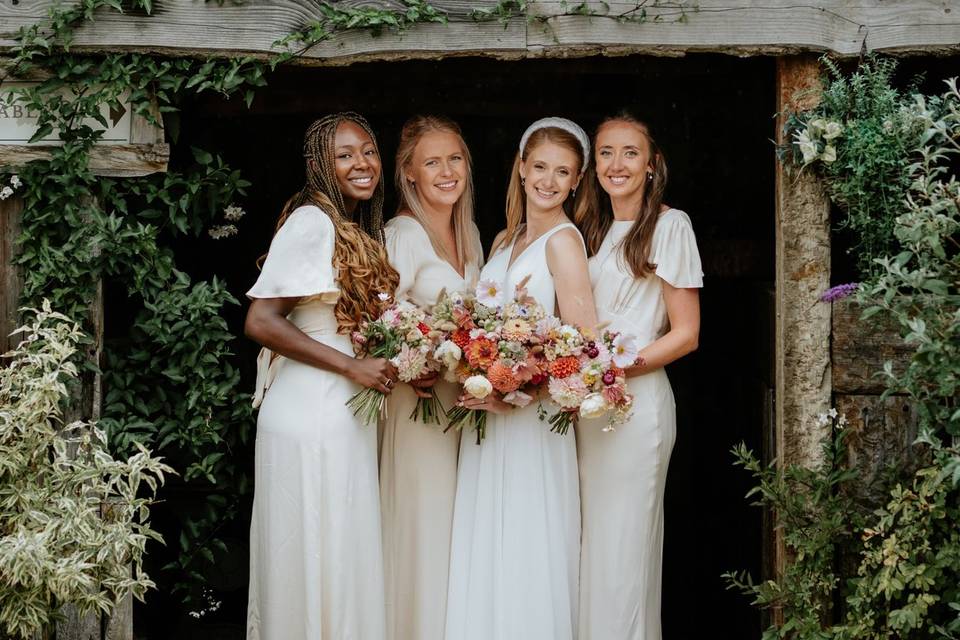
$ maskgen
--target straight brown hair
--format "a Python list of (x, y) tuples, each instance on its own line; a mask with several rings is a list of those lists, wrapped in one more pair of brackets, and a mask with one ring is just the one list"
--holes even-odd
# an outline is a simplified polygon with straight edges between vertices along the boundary
[[(638, 128), (647, 142), (653, 171), (649, 176), (645, 184), (642, 202), (636, 219), (616, 250), (622, 255), (635, 278), (641, 279), (654, 272), (656, 267), (651, 261), (653, 235), (663, 204), (663, 198), (668, 179), (668, 170), (663, 152), (651, 134), (648, 125), (627, 112), (622, 112), (606, 119), (597, 127), (594, 139), (595, 150), (598, 135), (604, 126), (614, 123), (628, 123)], [(610, 198), (599, 185), (595, 172), (591, 170), (591, 180), (596, 186), (595, 191), (599, 201), (596, 206), (584, 210), (585, 215), (574, 219), (585, 240), (589, 256), (597, 253), (612, 224), (613, 214)]]

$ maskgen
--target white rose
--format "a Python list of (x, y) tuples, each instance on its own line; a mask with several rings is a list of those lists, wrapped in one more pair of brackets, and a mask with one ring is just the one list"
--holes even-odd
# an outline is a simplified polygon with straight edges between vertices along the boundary
[(435, 352), (435, 358), (441, 361), (445, 367), (451, 370), (455, 368), (459, 363), (462, 356), (462, 352), (459, 346), (451, 340), (446, 340), (438, 346)]
[(466, 379), (464, 383), (464, 390), (475, 398), (482, 399), (489, 395), (493, 389), (492, 385), (488, 379), (481, 375), (475, 375)]
[(586, 419), (597, 418), (603, 415), (607, 410), (607, 403), (600, 393), (590, 393), (583, 401), (579, 409), (580, 416)]

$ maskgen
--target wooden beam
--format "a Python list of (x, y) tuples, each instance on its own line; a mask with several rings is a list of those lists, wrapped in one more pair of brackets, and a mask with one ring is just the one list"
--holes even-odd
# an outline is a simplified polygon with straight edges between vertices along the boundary
[[(170, 151), (169, 144), (156, 144), (96, 145), (90, 152), (90, 167), (95, 174), (103, 176), (124, 177), (142, 176), (166, 171)], [(0, 168), (20, 166), (31, 161), (49, 158), (52, 147), (27, 145), (0, 145)]]
[[(815, 465), (820, 459), (823, 431), (816, 427), (816, 416), (828, 410), (831, 397), (831, 377), (830, 354), (831, 306), (819, 301), (819, 295), (830, 286), (830, 227), (829, 200), (813, 171), (799, 172), (794, 166), (777, 161), (776, 170), (776, 340), (777, 456), (781, 464)], [(820, 67), (814, 55), (778, 58), (777, 70), (778, 98), (777, 140), (783, 145), (783, 122), (788, 113), (807, 110), (815, 106), (819, 98), (820, 84)]]
[[(475, 23), (470, 17), (471, 9), (495, 6), (491, 0), (469, 3), (462, 0), (437, 0), (434, 5), (448, 12), (450, 24), (421, 24), (404, 34), (385, 33), (379, 37), (356, 31), (344, 33), (307, 51), (303, 63), (342, 65), (360, 60), (430, 58), (457, 55), (513, 57), (643, 53), (675, 56), (698, 51), (720, 52), (738, 55), (761, 55), (806, 52), (832, 52), (841, 56), (857, 56), (864, 50), (917, 54), (960, 52), (960, 19), (953, 0), (818, 0), (710, 0), (661, 2), (659, 7), (646, 7), (647, 23), (619, 22), (609, 17), (575, 15), (550, 18), (545, 22), (516, 17), (505, 22)], [(223, 55), (252, 54), (267, 58), (275, 52), (272, 43), (319, 17), (315, 0), (259, 0), (255, 3), (210, 3), (191, 0), (155, 0), (152, 16), (101, 11), (96, 21), (77, 32), (75, 50), (128, 50), (162, 52), (177, 55)], [(0, 3), (0, 50), (14, 46), (17, 29), (43, 20), (48, 9), (59, 0), (21, 0), (17, 3)], [(548, 16), (568, 11), (556, 0), (529, 3), (530, 13)], [(608, 15), (615, 16), (636, 9), (637, 2), (610, 1)], [(371, 6), (370, 0), (341, 0), (338, 5)], [(603, 11), (603, 5), (592, 1), (591, 8)], [(391, 0), (380, 0), (374, 4), (387, 7)]]

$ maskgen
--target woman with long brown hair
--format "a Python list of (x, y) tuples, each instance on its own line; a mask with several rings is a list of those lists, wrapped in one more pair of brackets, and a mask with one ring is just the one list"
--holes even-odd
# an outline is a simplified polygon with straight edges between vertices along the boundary
[[(419, 395), (430, 396), (426, 388), (432, 385), (440, 402), (448, 408), (456, 401), (458, 386), (435, 377), (410, 385), (400, 385), (389, 398), (383, 427), (380, 474), (386, 593), (387, 635), (388, 640), (443, 640), (459, 439), (455, 431), (444, 432), (441, 426), (411, 419)], [(400, 277), (395, 297), (428, 309), (443, 291), (472, 290), (476, 283), (483, 254), (473, 217), (473, 189), (470, 154), (456, 122), (435, 116), (415, 116), (402, 129), (396, 159), (395, 181), (399, 199), (397, 215), (386, 224), (386, 245), (390, 260)]]
[(590, 251), (590, 272), (599, 319), (613, 329), (634, 335), (642, 347), (638, 364), (627, 370), (628, 386), (634, 397), (632, 418), (613, 433), (604, 433), (602, 421), (581, 420), (577, 428), (583, 530), (580, 579), (580, 638), (587, 640), (661, 640), (660, 604), (663, 533), (663, 499), (668, 463), (675, 438), (676, 420), (673, 393), (663, 367), (697, 348), (700, 324), (699, 289), (703, 283), (699, 253), (689, 215), (662, 203), (667, 180), (667, 164), (647, 125), (626, 113), (603, 121), (594, 138), (596, 180), (603, 192), (599, 206), (576, 218)]
[(364, 386), (389, 394), (396, 380), (396, 371), (387, 360), (354, 358), (349, 335), (362, 321), (380, 315), (384, 302), (380, 293), (392, 294), (399, 279), (383, 249), (381, 165), (375, 138), (369, 124), (356, 113), (339, 113), (314, 122), (305, 134), (306, 185), (285, 204), (259, 278), (247, 295), (252, 299), (245, 326), (246, 334), (264, 346), (259, 358), (255, 405), (259, 405), (255, 465), (255, 490), (250, 542), (250, 581), (247, 640), (315, 640), (331, 638), (385, 639), (385, 630), (376, 430), (364, 426), (344, 404)]
[[(555, 434), (538, 417), (537, 402), (515, 407), (493, 393), (482, 400), (461, 395), (463, 406), (490, 412), (482, 445), (474, 445), (474, 433), (462, 433), (455, 510), (445, 640), (571, 640), (576, 637), (580, 520), (575, 439)], [(533, 123), (521, 138), (508, 189), (506, 229), (499, 235), (480, 279), (495, 281), (500, 290), (511, 294), (518, 283), (526, 281), (527, 292), (550, 314), (560, 316), (565, 322), (593, 329), (596, 322), (584, 243), (569, 216), (592, 203), (592, 183), (582, 179), (590, 159), (588, 137), (578, 125), (564, 118), (546, 118)]]

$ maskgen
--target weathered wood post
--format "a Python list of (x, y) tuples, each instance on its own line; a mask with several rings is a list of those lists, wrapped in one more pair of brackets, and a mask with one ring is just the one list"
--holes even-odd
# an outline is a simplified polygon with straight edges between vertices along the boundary
[[(90, 167), (97, 176), (141, 176), (166, 170), (170, 147), (165, 143), (163, 128), (131, 112), (129, 106), (125, 115), (116, 119), (108, 137), (111, 142), (96, 146), (91, 154)], [(23, 198), (16, 194), (0, 202), (0, 327), (0, 354), (12, 346), (8, 336), (18, 325), (18, 310), (22, 278), (13, 262), (24, 208)], [(9, 89), (19, 83), (42, 81), (42, 75), (4, 83), (0, 106), (5, 116), (0, 119), (0, 169), (7, 169), (49, 156), (50, 149), (59, 142), (53, 137), (34, 144), (28, 142), (36, 128), (34, 118), (11, 103)], [(56, 625), (54, 640), (133, 640), (132, 597), (128, 597), (115, 608), (114, 616), (80, 615), (70, 607), (65, 610), (66, 619)], [(99, 374), (84, 374), (78, 389), (71, 398), (64, 413), (65, 423), (77, 420), (99, 420), (101, 408), (101, 383)], [(104, 313), (102, 291), (102, 282), (98, 282), (95, 295), (87, 310), (87, 320), (93, 339), (86, 351), (86, 358), (99, 366), (102, 349)]]
[[(821, 443), (826, 431), (817, 427), (817, 415), (828, 410), (831, 399), (831, 370), (830, 351), (831, 307), (819, 301), (819, 295), (830, 286), (830, 210), (828, 197), (812, 171), (799, 171), (789, 164), (776, 161), (776, 366), (775, 454), (780, 465), (798, 464), (808, 466), (816, 465), (821, 460)], [(783, 126), (788, 113), (812, 109), (818, 102), (820, 90), (820, 68), (815, 55), (781, 56), (777, 61), (777, 143), (785, 144)], [(775, 568), (780, 573), (788, 560), (779, 529), (775, 536)]]

